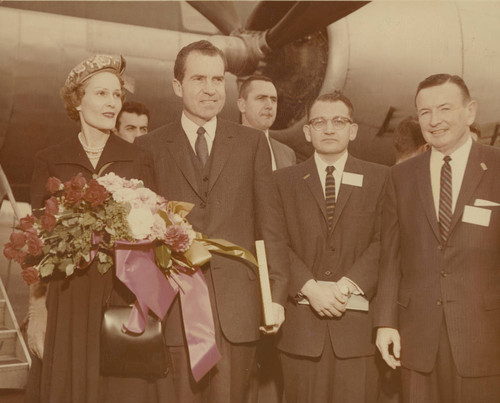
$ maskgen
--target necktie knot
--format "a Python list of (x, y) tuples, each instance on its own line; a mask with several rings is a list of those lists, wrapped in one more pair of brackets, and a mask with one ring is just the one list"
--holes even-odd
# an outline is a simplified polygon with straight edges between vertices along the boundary
[(443, 157), (444, 162), (448, 164), (451, 160), (451, 157), (447, 155)]
[(204, 135), (206, 131), (203, 126), (202, 126), (198, 128), (197, 131), (198, 136), (200, 136)]
[(333, 173), (335, 169), (336, 168), (332, 165), (333, 166), (328, 166), (326, 167), (326, 171), (328, 175), (333, 174)]

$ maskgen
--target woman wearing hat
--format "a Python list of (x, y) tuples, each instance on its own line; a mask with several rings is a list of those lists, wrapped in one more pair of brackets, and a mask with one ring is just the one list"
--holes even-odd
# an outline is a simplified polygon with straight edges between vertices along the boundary
[[(104, 377), (99, 372), (99, 337), (104, 303), (109, 298), (112, 305), (128, 305), (135, 298), (120, 282), (113, 278), (112, 269), (103, 275), (99, 273), (95, 262), (87, 268), (79, 271), (69, 278), (54, 276), (46, 283), (40, 282), (31, 286), (28, 332), (28, 344), (35, 358), (31, 370), (26, 393), (26, 402), (56, 403), (147, 402), (167, 402), (170, 391), (166, 377), (149, 383), (144, 379)], [(81, 172), (88, 181), (93, 175), (113, 172), (122, 177), (142, 179), (147, 187), (151, 185), (151, 174), (149, 159), (145, 152), (111, 133), (124, 98), (122, 74), (125, 68), (125, 60), (120, 56), (96, 55), (84, 61), (72, 69), (61, 92), (69, 118), (80, 122), (80, 133), (71, 135), (66, 141), (41, 151), (36, 156), (31, 191), (31, 202), (34, 209), (42, 207), (48, 195), (45, 186), (48, 178), (53, 176), (65, 182)], [(43, 297), (46, 286), (46, 311)]]

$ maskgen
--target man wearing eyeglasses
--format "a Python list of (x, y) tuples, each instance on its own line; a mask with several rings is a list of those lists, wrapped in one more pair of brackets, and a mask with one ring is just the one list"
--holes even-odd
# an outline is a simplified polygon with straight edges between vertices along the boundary
[(291, 259), (287, 315), (278, 344), (281, 354), (286, 398), (287, 402), (326, 402), (359, 403), (376, 401), (378, 385), (374, 359), (375, 347), (372, 340), (372, 316), (369, 301), (375, 294), (379, 259), (381, 209), (383, 190), (388, 168), (354, 158), (347, 151), (349, 142), (355, 139), (359, 128), (353, 121), (353, 106), (349, 99), (340, 93), (332, 93), (319, 96), (308, 108), (308, 123), (304, 127), (305, 136), (315, 149), (314, 156), (300, 164), (274, 172), (279, 192), (280, 208), (285, 218)]

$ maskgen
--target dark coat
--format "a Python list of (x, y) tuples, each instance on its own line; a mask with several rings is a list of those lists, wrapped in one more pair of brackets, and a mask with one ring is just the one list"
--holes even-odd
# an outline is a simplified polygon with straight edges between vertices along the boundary
[[(46, 300), (48, 315), (42, 368), (39, 360), (34, 360), (26, 393), (26, 401), (48, 403), (142, 402), (147, 403), (168, 402), (168, 396), (173, 393), (165, 378), (155, 382), (147, 382), (141, 379), (101, 377), (99, 373), (99, 341), (103, 307), (107, 298), (111, 295), (110, 303), (124, 305), (134, 301), (134, 296), (126, 287), (114, 278), (114, 269), (101, 276), (94, 262), (88, 268), (76, 271), (74, 275), (67, 279), (59, 277), (49, 280)], [(42, 207), (44, 200), (48, 196), (45, 186), (48, 178), (54, 176), (64, 182), (81, 172), (88, 181), (106, 164), (111, 163), (102, 173), (113, 172), (123, 177), (143, 179), (147, 183), (151, 183), (150, 160), (144, 151), (117, 137), (112, 135), (107, 142), (96, 169), (93, 168), (77, 137), (73, 136), (64, 142), (41, 151), (36, 156), (31, 192), (33, 208)]]
[[(137, 143), (153, 154), (157, 192), (168, 199), (194, 203), (194, 208), (187, 217), (194, 229), (212, 238), (222, 238), (255, 252), (254, 242), (258, 239), (265, 239), (271, 282), (273, 300), (284, 305), (287, 291), (288, 258), (282, 242), (282, 225), (276, 207), (276, 191), (272, 177), (270, 151), (262, 132), (218, 118), (215, 138), (210, 157), (204, 170), (197, 167), (195, 154), (182, 128), (180, 119), (139, 138)], [(232, 343), (254, 342), (260, 337), (258, 328), (261, 323), (261, 308), (259, 282), (255, 267), (236, 259), (214, 254), (209, 265), (214, 286), (217, 317), (225, 337)], [(169, 312), (166, 327), (167, 345), (183, 345), (183, 337), (179, 305), (176, 301)]]
[(355, 282), (371, 300), (376, 290), (380, 244), (380, 223), (383, 189), (388, 169), (383, 166), (367, 162), (348, 156), (344, 171), (363, 175), (362, 187), (341, 184), (334, 214), (332, 230), (328, 232), (325, 198), (313, 156), (301, 164), (275, 172), (282, 211), (285, 216), (291, 260), (289, 294), (285, 319), (278, 344), (279, 349), (287, 353), (309, 357), (317, 357), (322, 354), (327, 326), (330, 331), (335, 354), (341, 358), (368, 356), (374, 353), (371, 312), (348, 311), (339, 319), (324, 319), (318, 316), (310, 306), (297, 304), (294, 298), (308, 280), (339, 281), (344, 275)]
[(500, 203), (500, 149), (473, 143), (453, 216), (447, 244), (442, 245), (433, 200), (430, 178), (430, 151), (394, 167), (391, 172), (387, 188), (383, 217), (382, 259), (375, 325), (399, 329), (401, 337), (401, 365), (416, 371), (429, 372), (435, 363), (442, 323), (445, 317), (453, 358), (460, 376), (475, 377), (500, 374), (500, 206), (482, 207), (492, 215), (488, 227), (462, 221), (465, 206), (473, 206), (476, 198)]

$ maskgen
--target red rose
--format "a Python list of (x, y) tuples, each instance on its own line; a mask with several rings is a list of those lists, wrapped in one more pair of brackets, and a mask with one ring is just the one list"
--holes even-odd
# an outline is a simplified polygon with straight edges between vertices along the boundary
[(12, 232), (10, 236), (10, 241), (13, 247), (17, 249), (19, 249), (25, 246), (26, 242), (26, 237), (24, 233), (20, 232)]
[(16, 261), (16, 262), (20, 264), (24, 263), (24, 261), (27, 255), (28, 254), (24, 251), (13, 248), (11, 244), (7, 243), (4, 248), (4, 255), (7, 259)]
[(27, 285), (36, 284), (39, 280), (39, 275), (38, 270), (33, 267), (28, 267), (24, 269), (23, 269), (21, 274), (24, 281)]
[(105, 187), (101, 185), (93, 178), (89, 183), (83, 196), (85, 200), (91, 203), (92, 207), (95, 207), (103, 203), (107, 198), (109, 194)]
[(31, 255), (36, 256), (40, 255), (42, 253), (43, 245), (43, 244), (40, 238), (35, 234), (30, 233), (26, 233), (27, 242), (28, 250)]
[(35, 217), (32, 215), (28, 215), (20, 219), (20, 229), (24, 231), (26, 231), (32, 228), (35, 221)]
[(80, 189), (69, 189), (65, 191), (64, 195), (66, 199), (67, 202), (73, 205), (76, 205), (81, 202), (81, 201), (83, 197), (82, 190)]
[(9, 242), (7, 242), (4, 246), (4, 251), (3, 249), (4, 256), (9, 260), (13, 260), (17, 253), (17, 249), (13, 248), (11, 243)]
[(82, 190), (86, 184), (86, 179), (84, 178), (82, 173), (79, 173), (69, 181), (65, 182), (64, 185), (67, 191), (69, 189), (78, 190)]
[(43, 229), (50, 233), (54, 228), (56, 224), (56, 218), (54, 215), (50, 214), (44, 214), (41, 218), (41, 225)]
[(49, 193), (52, 194), (53, 194), (60, 190), (62, 184), (61, 182), (58, 178), (54, 177), (50, 177), (47, 182), (46, 184), (46, 188)]
[(28, 253), (22, 250), (17, 250), (15, 256), (14, 255), (14, 260), (21, 265), (23, 264), (28, 254)]
[(55, 215), (56, 214), (59, 212), (59, 206), (58, 201), (56, 197), (52, 196), (52, 197), (45, 201), (45, 210), (47, 214)]

